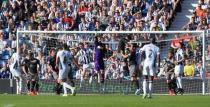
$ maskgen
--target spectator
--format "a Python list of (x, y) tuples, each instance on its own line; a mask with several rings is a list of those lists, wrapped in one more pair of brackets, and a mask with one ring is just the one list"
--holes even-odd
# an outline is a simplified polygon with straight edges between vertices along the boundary
[(205, 17), (205, 10), (200, 7), (203, 5), (199, 4), (198, 5), (198, 6), (195, 11), (196, 12), (196, 16), (197, 16), (201, 19)]
[(197, 76), (201, 78), (201, 79), (205, 79), (205, 75), (204, 71), (202, 67), (202, 61), (199, 61), (199, 63), (197, 63), (197, 65), (195, 69), (195, 76)]
[(88, 24), (84, 17), (81, 18), (81, 23), (79, 25), (79, 31), (84, 31), (86, 28), (88, 31), (89, 26), (89, 22)]
[(192, 65), (189, 60), (185, 60), (184, 72), (184, 76), (187, 77), (194, 77), (194, 71), (195, 69)]
[(3, 46), (4, 42), (5, 42), (3, 36), (4, 38), (3, 32), (4, 31), (0, 30), (0, 50), (4, 50), (3, 49), (4, 44)]
[(10, 78), (11, 72), (10, 74), (9, 68), (6, 63), (4, 63), (2, 68), (0, 70), (0, 78)]

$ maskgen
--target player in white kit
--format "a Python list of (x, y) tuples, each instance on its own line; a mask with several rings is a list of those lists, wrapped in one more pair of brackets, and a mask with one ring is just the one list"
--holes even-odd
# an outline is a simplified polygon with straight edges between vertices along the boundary
[(175, 54), (175, 74), (177, 82), (177, 89), (178, 87), (177, 93), (180, 93), (182, 95), (184, 92), (182, 85), (182, 79), (181, 78), (183, 73), (184, 63), (184, 52), (183, 52), (181, 43), (179, 43), (177, 47), (178, 47), (178, 48)]
[(68, 74), (71, 73), (71, 63), (72, 61), (75, 65), (76, 64), (77, 67), (79, 67), (78, 63), (75, 61), (74, 57), (73, 57), (68, 49), (68, 47), (65, 43), (63, 46), (63, 49), (58, 51), (56, 58), (56, 67), (60, 68), (59, 69), (59, 73), (58, 82), (62, 85), (63, 85), (64, 92), (63, 96), (67, 96), (67, 89), (65, 88), (71, 89), (72, 95), (73, 95), (77, 94), (75, 92), (75, 87), (72, 86), (67, 83), (66, 80), (68, 78)]
[(9, 69), (10, 67), (10, 72), (11, 72), (13, 77), (16, 81), (16, 86), (17, 86), (16, 88), (16, 92), (17, 94), (21, 94), (22, 90), (22, 81), (21, 70), (20, 61), (21, 63), (20, 49), (18, 52), (14, 53), (13, 52), (12, 58), (11, 56), (9, 63), (10, 61)]
[(143, 98), (147, 98), (146, 97), (150, 98), (152, 97), (152, 93), (153, 81), (154, 77), (156, 74), (158, 68), (157, 68), (156, 62), (158, 62), (158, 67), (160, 66), (160, 51), (159, 46), (158, 48), (155, 44), (155, 38), (151, 37), (150, 40), (150, 44), (147, 44), (143, 46), (140, 50), (141, 55), (145, 54), (145, 58), (143, 66), (143, 79), (144, 77), (143, 82)]

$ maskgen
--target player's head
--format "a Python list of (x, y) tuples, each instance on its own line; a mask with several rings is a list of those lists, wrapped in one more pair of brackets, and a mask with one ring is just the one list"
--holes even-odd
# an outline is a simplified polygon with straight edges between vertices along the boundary
[(131, 51), (132, 50), (136, 49), (137, 45), (136, 43), (132, 43), (130, 47)]
[(168, 58), (174, 57), (173, 56), (173, 54), (170, 50), (168, 53)]
[(79, 47), (80, 49), (84, 48), (84, 44), (83, 43), (79, 43)]
[(85, 49), (86, 47), (87, 49), (89, 45), (86, 41), (84, 44)]
[(28, 52), (28, 55), (29, 59), (32, 59), (34, 54), (33, 53), (30, 49)]
[(149, 42), (155, 44), (156, 40), (154, 36), (153, 35), (149, 38)]
[(51, 56), (55, 56), (56, 54), (56, 50), (53, 48), (50, 49), (50, 54)]

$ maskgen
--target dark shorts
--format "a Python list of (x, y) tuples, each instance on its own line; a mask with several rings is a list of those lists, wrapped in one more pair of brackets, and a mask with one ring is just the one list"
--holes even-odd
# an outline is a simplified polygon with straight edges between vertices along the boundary
[(38, 75), (39, 74), (28, 74), (27, 76), (27, 80), (30, 81), (38, 81), (39, 80)]
[(175, 76), (174, 72), (166, 72), (166, 79), (168, 80), (172, 80), (176, 77)]
[(95, 70), (97, 71), (104, 70), (105, 69), (104, 62), (102, 61), (97, 61), (100, 63), (95, 62)]

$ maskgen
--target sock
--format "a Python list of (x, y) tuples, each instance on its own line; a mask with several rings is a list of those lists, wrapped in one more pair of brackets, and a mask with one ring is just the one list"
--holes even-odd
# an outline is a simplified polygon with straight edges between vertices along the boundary
[(151, 97), (153, 89), (153, 81), (149, 81), (149, 96)]
[(37, 81), (36, 84), (36, 88), (35, 86), (37, 93), (39, 90), (39, 85)]
[(135, 80), (135, 85), (137, 89), (141, 88), (139, 87), (139, 83), (138, 80)]
[(19, 94), (19, 88), (20, 88), (18, 80), (16, 80), (16, 94)]
[(177, 87), (182, 89), (182, 82), (181, 77), (177, 77), (177, 82), (179, 85), (179, 87)]
[(67, 90), (64, 84), (63, 86), (64, 94), (67, 94)]
[(105, 76), (103, 72), (101, 75), (100, 82), (103, 83), (104, 83), (104, 78)]
[(28, 91), (30, 91), (30, 87), (31, 87), (30, 83), (32, 82), (28, 81), (27, 86)]
[(81, 76), (80, 83), (80, 88), (82, 85), (84, 80), (83, 76)]
[(34, 90), (34, 86), (35, 88), (36, 83), (37, 82), (33, 81), (30, 83), (32, 84), (31, 91), (32, 93)]
[(171, 90), (172, 89), (172, 85), (171, 81), (167, 83), (168, 87), (168, 90)]
[(61, 88), (62, 88), (60, 84), (61, 83), (56, 83), (56, 94), (60, 94), (61, 92)]
[(101, 79), (101, 74), (98, 74), (98, 83), (102, 82), (100, 81)]
[(22, 79), (20, 79), (19, 82), (19, 91), (22, 92)]
[(175, 91), (177, 87), (176, 80), (175, 79), (171, 81), (171, 88)]
[(178, 90), (180, 87), (180, 83), (179, 85), (178, 78), (180, 77), (177, 77), (176, 79), (177, 81), (176, 83), (177, 85)]
[(74, 88), (65, 82), (63, 82), (63, 87), (65, 87), (72, 90)]
[(134, 80), (132, 80), (131, 83), (131, 87), (135, 86), (134, 85)]
[(70, 81), (72, 87), (75, 87), (75, 84), (73, 80)]
[(145, 80), (143, 80), (143, 90), (145, 96), (147, 93), (147, 81)]
[(89, 81), (91, 81), (92, 83), (93, 76), (91, 75), (89, 79)]

